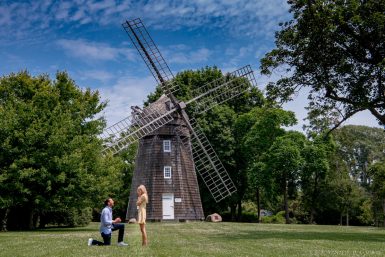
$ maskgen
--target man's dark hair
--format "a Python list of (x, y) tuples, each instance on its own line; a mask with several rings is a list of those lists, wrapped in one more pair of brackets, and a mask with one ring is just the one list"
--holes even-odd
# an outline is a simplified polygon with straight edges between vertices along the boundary
[(107, 206), (109, 201), (111, 198), (107, 198), (104, 202), (104, 205)]

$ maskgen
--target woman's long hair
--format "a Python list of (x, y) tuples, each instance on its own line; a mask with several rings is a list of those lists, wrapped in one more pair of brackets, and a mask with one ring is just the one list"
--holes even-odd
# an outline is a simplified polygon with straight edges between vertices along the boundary
[(148, 196), (146, 188), (144, 185), (140, 185), (138, 188), (138, 190), (142, 190), (141, 191), (145, 197), (146, 201), (147, 204), (148, 202)]

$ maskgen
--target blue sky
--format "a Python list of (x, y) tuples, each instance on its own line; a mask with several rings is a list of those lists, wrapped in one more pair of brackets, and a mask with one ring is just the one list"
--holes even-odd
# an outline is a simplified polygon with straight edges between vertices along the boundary
[[(274, 32), (280, 29), (278, 23), (290, 20), (289, 7), (284, 0), (262, 0), (256, 1), (234, 0), (187, 0), (173, 1), (169, 0), (123, 1), (111, 0), (98, 1), (90, 0), (58, 1), (15, 1), (1, 0), (0, 5), (0, 76), (26, 69), (33, 75), (47, 73), (52, 79), (57, 71), (67, 71), (81, 88), (89, 87), (100, 92), (103, 100), (108, 100), (109, 104), (103, 113), (110, 125), (129, 115), (131, 105), (141, 105), (148, 94), (154, 90), (156, 82), (134, 48), (121, 25), (126, 19), (141, 18), (174, 74), (185, 69), (195, 69), (215, 65), (224, 71), (231, 71), (248, 64), (252, 66), (260, 89), (263, 90), (267, 82), (279, 78), (280, 74), (274, 73), (270, 78), (259, 75), (259, 60), (263, 55), (274, 47)], [(305, 116), (306, 94), (299, 94), (294, 101), (283, 107), (296, 112), (299, 123), (294, 129), (301, 130)], [(376, 120), (367, 113), (360, 113), (346, 123), (377, 126)]]

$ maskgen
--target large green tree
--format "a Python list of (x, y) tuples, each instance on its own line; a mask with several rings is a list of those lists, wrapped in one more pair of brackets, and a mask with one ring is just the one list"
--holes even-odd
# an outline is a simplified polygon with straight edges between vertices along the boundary
[(346, 171), (342, 170), (335, 170), (333, 175), (329, 177), (330, 181), (329, 186), (329, 193), (331, 193), (329, 200), (333, 200), (332, 201), (340, 215), (340, 219), (339, 224), (342, 225), (343, 223), (343, 217), (345, 217), (345, 223), (347, 226), (350, 224), (350, 220), (352, 215), (358, 216), (359, 205), (365, 200), (365, 193), (363, 189), (357, 182), (350, 179), (349, 175)]
[(385, 227), (385, 162), (379, 162), (374, 164), (369, 168), (369, 172), (373, 178), (373, 182), (370, 188), (370, 189), (372, 193), (372, 201), (373, 205), (372, 207), (374, 214), (373, 216), (375, 217), (375, 222), (376, 222), (378, 226), (382, 220), (381, 225)]
[(334, 153), (334, 143), (330, 138), (326, 139), (322, 136), (319, 136), (310, 141), (309, 140), (301, 152), (304, 160), (303, 166), (300, 172), (300, 185), (302, 193), (302, 199), (303, 209), (309, 213), (309, 223), (312, 224), (315, 220), (317, 212), (321, 209), (324, 202), (328, 200), (323, 197), (322, 191), (325, 190), (326, 177), (330, 167), (329, 162), (329, 156)]
[(283, 200), (282, 205), (285, 212), (285, 217), (286, 223), (290, 223), (289, 214), (289, 197), (295, 197), (295, 193), (299, 179), (300, 173), (303, 163), (303, 158), (301, 154), (301, 151), (304, 147), (306, 143), (306, 139), (304, 135), (298, 132), (287, 132), (286, 134), (276, 139), (265, 155), (266, 168), (264, 171), (266, 177), (271, 177), (272, 185), (276, 192), (283, 196)]
[[(290, 10), (293, 14), (293, 19), (283, 24), (281, 30), (276, 33), (276, 48), (269, 52), (261, 61), (262, 74), (271, 74), (274, 69), (282, 66), (287, 73), (275, 83), (270, 83), (267, 87), (269, 97), (286, 101), (290, 100), (293, 94), (300, 90), (306, 90), (309, 101), (309, 108), (310, 127), (317, 128), (325, 126), (332, 130), (357, 112), (367, 110), (379, 120), (381, 124), (385, 125), (385, 29), (385, 1), (380, 0), (338, 0), (334, 1), (324, 0), (289, 0)], [(327, 117), (327, 119), (320, 119), (320, 117)]]
[(384, 152), (385, 150), (385, 134), (383, 130), (379, 128), (373, 128), (365, 126), (348, 125), (340, 128), (334, 131), (333, 135), (337, 144), (338, 148), (337, 154), (345, 161), (351, 176), (354, 180), (359, 182), (362, 186), (369, 186), (372, 178), (368, 173), (368, 168), (374, 163), (385, 160)]
[[(100, 156), (101, 143), (97, 136), (105, 125), (104, 119), (94, 117), (106, 106), (100, 99), (98, 92), (93, 92), (89, 89), (81, 90), (65, 72), (58, 72), (53, 82), (47, 75), (33, 76), (26, 72), (21, 72), (0, 78), (0, 206), (3, 222), (6, 217), (10, 218), (8, 224), (12, 228), (33, 228), (37, 221), (44, 225), (50, 217), (49, 213), (55, 213), (59, 215), (70, 212), (81, 215), (82, 209), (92, 206), (93, 197), (102, 193), (107, 193), (109, 188), (98, 188), (98, 184), (106, 183), (100, 179), (105, 171), (120, 169)], [(119, 178), (118, 172), (105, 174), (109, 178)], [(70, 224), (78, 223), (73, 220), (64, 219), (63, 222)]]
[(257, 205), (257, 212), (258, 220), (261, 218), (259, 217), (261, 206), (261, 193), (265, 193), (269, 194), (266, 186), (266, 181), (262, 173), (264, 163), (261, 163), (261, 159), (271, 146), (276, 138), (285, 134), (284, 126), (289, 126), (294, 125), (296, 121), (294, 113), (272, 106), (256, 107), (244, 114), (238, 116), (235, 126), (235, 138), (238, 143), (236, 149), (236, 157), (240, 163), (243, 163), (243, 170), (247, 171), (248, 180), (247, 189), (252, 192), (251, 196), (253, 201), (255, 198)]

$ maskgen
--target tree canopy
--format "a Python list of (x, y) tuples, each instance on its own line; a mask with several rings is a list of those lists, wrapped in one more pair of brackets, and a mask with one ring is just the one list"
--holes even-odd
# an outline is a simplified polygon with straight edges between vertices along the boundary
[(293, 14), (293, 20), (282, 24), (282, 29), (276, 33), (276, 48), (269, 52), (261, 61), (262, 74), (271, 74), (274, 69), (281, 67), (285, 68), (286, 75), (275, 83), (270, 83), (267, 87), (268, 97), (288, 102), (297, 91), (307, 89), (309, 102), (308, 111), (308, 117), (310, 121), (310, 127), (316, 128), (321, 126), (333, 130), (344, 121), (356, 113), (365, 110), (370, 111), (378, 120), (381, 124), (385, 125), (385, 29), (385, 1), (371, 0), (330, 1), (326, 0), (288, 0)]
[[(93, 92), (89, 89), (81, 90), (65, 72), (58, 72), (55, 80), (51, 81), (48, 76), (44, 75), (33, 77), (25, 71), (0, 78), (0, 217), (3, 221), (8, 216), (9, 227), (24, 228), (33, 228), (39, 218), (41, 227), (58, 212), (64, 217), (63, 213), (74, 212), (81, 214), (82, 209), (93, 206), (92, 202), (110, 192), (111, 182), (101, 179), (106, 177), (112, 179), (118, 179), (121, 163), (101, 158), (101, 141), (97, 137), (105, 126), (104, 119), (94, 117), (105, 107), (105, 103), (100, 101), (99, 92)], [(72, 220), (62, 220), (67, 225), (79, 223), (70, 214)], [(85, 219), (87, 223), (91, 214), (90, 209)]]
[(385, 134), (383, 130), (379, 128), (372, 128), (364, 126), (348, 125), (349, 126), (344, 126), (334, 131), (333, 135), (339, 147), (337, 153), (341, 159), (345, 162), (348, 168), (350, 176), (364, 186), (371, 184), (371, 178), (368, 173), (368, 169), (373, 163), (385, 161), (385, 157), (384, 153), (385, 149)]

